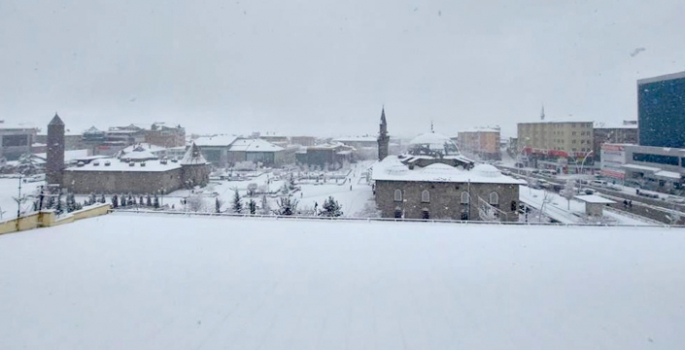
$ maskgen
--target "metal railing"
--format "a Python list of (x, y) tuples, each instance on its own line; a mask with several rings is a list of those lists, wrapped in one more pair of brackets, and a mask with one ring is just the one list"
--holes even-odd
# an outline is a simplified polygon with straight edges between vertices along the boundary
[(469, 225), (499, 225), (522, 226), (546, 226), (569, 227), (573, 226), (590, 227), (622, 227), (685, 228), (684, 225), (650, 224), (646, 225), (612, 224), (576, 223), (572, 224), (554, 223), (537, 223), (494, 221), (469, 221), (437, 219), (417, 219), (395, 218), (362, 218), (340, 217), (310, 216), (299, 216), (295, 215), (291, 216), (255, 214), (217, 213), (162, 210), (149, 210), (145, 209), (141, 210), (131, 209), (113, 209), (109, 211), (118, 214), (127, 214), (136, 215), (140, 214), (151, 215), (169, 215), (193, 217), (239, 218), (248, 219), (271, 220), (319, 221), (337, 221), (360, 222), (393, 222), (416, 223), (433, 223), (446, 224)]

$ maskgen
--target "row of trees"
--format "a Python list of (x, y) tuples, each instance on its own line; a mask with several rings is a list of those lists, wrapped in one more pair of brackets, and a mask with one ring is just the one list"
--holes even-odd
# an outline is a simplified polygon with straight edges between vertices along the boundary
[[(142, 196), (137, 197), (130, 194), (128, 195), (113, 195), (111, 199), (112, 207), (116, 209), (117, 208), (123, 208), (133, 206), (142, 206), (153, 207), (156, 209), (160, 207), (160, 203), (159, 198), (157, 195), (152, 196), (148, 194), (147, 196)], [(102, 197), (104, 204), (104, 194)]]
[[(297, 208), (300, 202), (289, 194), (287, 183), (283, 188), (282, 195), (277, 201), (278, 208), (271, 210), (266, 195), (262, 195), (261, 202), (260, 214), (265, 215), (276, 214), (274, 215), (291, 216), (298, 213)], [(252, 215), (257, 214), (258, 210), (257, 203), (251, 197), (245, 206), (243, 202), (237, 189), (235, 189), (231, 207), (232, 212), (240, 214), (246, 211)], [(316, 215), (330, 217), (338, 217), (343, 215), (342, 207), (332, 196), (325, 200), (322, 206), (322, 210), (318, 211)], [(217, 198), (215, 202), (215, 211), (220, 214), (223, 203)]]
[(92, 194), (81, 203), (77, 202), (73, 193), (63, 194), (61, 191), (59, 194), (53, 195), (43, 195), (42, 200), (39, 198), (33, 202), (34, 211), (38, 211), (42, 209), (53, 209), (57, 214), (68, 213), (82, 209), (83, 207), (99, 203), (105, 203), (106, 201), (104, 194), (99, 196)]

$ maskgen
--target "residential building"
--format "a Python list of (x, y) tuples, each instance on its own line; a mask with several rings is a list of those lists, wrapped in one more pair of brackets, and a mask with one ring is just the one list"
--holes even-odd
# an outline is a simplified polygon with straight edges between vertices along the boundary
[(258, 138), (268, 142), (275, 145), (285, 148), (290, 142), (288, 137), (283, 135), (278, 135), (274, 133), (268, 133), (264, 135), (257, 133), (255, 138)]
[(161, 123), (153, 123), (151, 129), (146, 131), (145, 136), (145, 142), (149, 144), (168, 148), (185, 146), (186, 142), (186, 136), (185, 129), (179, 125), (175, 127), (169, 127)]
[(18, 160), (21, 156), (32, 153), (32, 147), (36, 142), (36, 137), (38, 129), (30, 126), (14, 125), (0, 121), (0, 158), (4, 158), (6, 160)]
[(592, 164), (593, 142), (593, 122), (567, 121), (563, 122), (549, 121), (539, 121), (541, 122), (518, 123), (517, 143), (521, 153), (525, 155), (524, 161), (526, 166), (551, 169), (565, 173), (576, 168), (582, 163)]
[(685, 72), (672, 74), (638, 80), (637, 84), (639, 136), (639, 144), (645, 146), (679, 148), (685, 148)]
[(316, 167), (320, 169), (339, 169), (346, 163), (354, 160), (353, 155), (353, 148), (340, 143), (328, 143), (307, 147), (296, 154), (296, 159), (297, 163), (307, 165), (311, 167)]
[(593, 131), (593, 157), (596, 162), (601, 161), (602, 145), (606, 143), (615, 144), (638, 144), (638, 130), (637, 121), (623, 121), (622, 125), (610, 125), (603, 123), (595, 123)]
[(293, 145), (298, 145), (307, 147), (309, 146), (313, 146), (317, 143), (317, 138), (312, 136), (292, 136), (290, 139), (290, 143)]
[(460, 151), (468, 155), (484, 160), (501, 160), (500, 145), (500, 127), (495, 127), (491, 128), (476, 128), (471, 130), (459, 132), (457, 138), (457, 144)]
[(360, 160), (373, 159), (377, 158), (378, 150), (378, 141), (376, 137), (368, 135), (364, 136), (340, 137), (333, 140), (333, 142), (341, 143), (347, 146), (354, 148), (355, 158)]

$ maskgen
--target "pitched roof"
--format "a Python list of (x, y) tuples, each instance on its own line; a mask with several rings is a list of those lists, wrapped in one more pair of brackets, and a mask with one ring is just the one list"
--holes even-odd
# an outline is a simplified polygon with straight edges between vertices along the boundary
[(59, 125), (64, 126), (65, 124), (58, 115), (57, 112), (55, 115), (48, 125)]
[(201, 152), (199, 147), (194, 143), (192, 143), (191, 147), (187, 150), (185, 154), (180, 163), (182, 165), (200, 165), (207, 164), (206, 160), (203, 156)]

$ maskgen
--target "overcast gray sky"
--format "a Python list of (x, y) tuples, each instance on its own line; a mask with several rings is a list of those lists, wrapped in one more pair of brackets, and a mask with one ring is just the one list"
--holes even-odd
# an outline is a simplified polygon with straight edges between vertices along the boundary
[(381, 106), (385, 105), (391, 134), (406, 136), (429, 130), (432, 119), (438, 131), (449, 135), (473, 126), (501, 125), (506, 135), (515, 135), (516, 122), (537, 120), (543, 102), (548, 118), (617, 122), (636, 118), (636, 79), (685, 70), (685, 2), (681, 0), (561, 1), (531, 0), (467, 1), (349, 0), (254, 1), (90, 0), (58, 1), (2, 0), (0, 6), (0, 119), (46, 124), (57, 110), (71, 129), (160, 121), (185, 125), (188, 131), (238, 133), (275, 131), (287, 134), (350, 135), (376, 133)]

